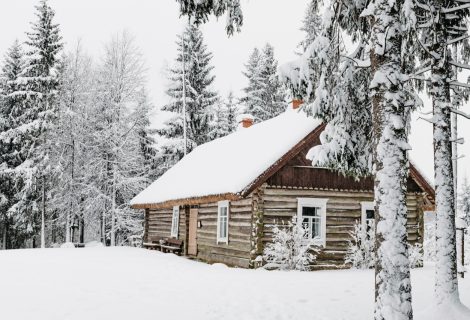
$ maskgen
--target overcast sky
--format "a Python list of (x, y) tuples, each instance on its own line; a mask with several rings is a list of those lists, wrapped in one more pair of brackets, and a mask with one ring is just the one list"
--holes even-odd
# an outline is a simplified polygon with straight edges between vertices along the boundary
[[(56, 21), (60, 24), (63, 38), (66, 44), (66, 49), (71, 50), (80, 38), (85, 52), (99, 60), (104, 44), (116, 33), (126, 30), (135, 36), (137, 45), (140, 47), (148, 68), (148, 86), (152, 99), (157, 107), (166, 102), (165, 92), (166, 82), (164, 74), (165, 67), (173, 62), (176, 52), (176, 34), (181, 34), (186, 19), (179, 17), (177, 2), (173, 0), (50, 0), (50, 5), (56, 10)], [(209, 50), (213, 52), (213, 62), (216, 79), (214, 87), (224, 96), (232, 89), (237, 95), (247, 82), (241, 72), (249, 55), (255, 46), (262, 47), (267, 41), (275, 47), (275, 54), (280, 64), (287, 62), (295, 58), (294, 50), (304, 35), (299, 30), (308, 0), (242, 0), (242, 7), (244, 15), (244, 25), (241, 33), (228, 38), (225, 33), (224, 26), (225, 19), (213, 20), (202, 27)], [(0, 51), (2, 55), (16, 38), (23, 41), (30, 22), (34, 19), (34, 6), (39, 0), (2, 0), (2, 8), (0, 15)], [(432, 125), (423, 120), (413, 120), (410, 141), (413, 149), (410, 156), (431, 180), (433, 173)], [(470, 168), (470, 120), (459, 120), (460, 135), (466, 138), (466, 144), (458, 148), (467, 156), (459, 161), (459, 176), (460, 182)], [(425, 99), (426, 106), (429, 110), (429, 100)], [(470, 113), (468, 103), (464, 108)], [(155, 122), (159, 122), (157, 112)], [(415, 114), (414, 119), (419, 115)]]

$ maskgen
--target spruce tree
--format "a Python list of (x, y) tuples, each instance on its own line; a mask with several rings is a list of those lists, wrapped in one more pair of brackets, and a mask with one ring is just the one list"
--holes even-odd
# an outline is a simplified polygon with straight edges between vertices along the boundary
[(452, 152), (452, 112), (466, 115), (456, 109), (465, 99), (466, 93), (460, 87), (468, 87), (468, 84), (459, 83), (457, 79), (459, 69), (470, 69), (470, 65), (466, 65), (469, 59), (468, 44), (467, 18), (470, 12), (467, 5), (462, 5), (457, 1), (450, 1), (434, 0), (427, 6), (417, 8), (422, 37), (421, 50), (422, 65), (424, 70), (430, 70), (430, 75), (427, 79), (428, 91), (432, 98), (433, 116), (430, 121), (433, 125), (434, 163), (436, 198), (436, 264), (435, 289), (437, 308), (444, 311), (448, 304), (460, 303), (459, 298), (457, 271), (456, 233), (455, 224), (456, 212), (455, 193)]
[(306, 51), (307, 49), (321, 33), (322, 20), (317, 9), (318, 1), (314, 0), (310, 1), (306, 10), (304, 18), (302, 22), (302, 27), (299, 29), (305, 33), (305, 37), (298, 46), (302, 49), (302, 53)]
[(231, 91), (225, 100), (226, 101), (222, 101), (217, 104), (214, 109), (213, 114), (210, 133), (211, 139), (219, 138), (227, 135), (235, 131), (237, 127), (237, 119), (238, 111), (236, 102), (232, 92)]
[[(0, 75), (0, 226), (2, 249), (18, 247), (16, 240), (26, 235), (24, 226), (19, 215), (14, 215), (11, 211), (12, 206), (17, 202), (16, 193), (21, 185), (21, 182), (15, 173), (15, 169), (21, 162), (17, 154), (21, 148), (20, 140), (15, 139), (19, 134), (15, 129), (22, 124), (17, 121), (18, 112), (22, 109), (23, 100), (19, 94), (19, 89), (18, 80), (22, 73), (24, 68), (24, 55), (20, 43), (16, 40), (6, 53)], [(12, 234), (16, 234), (15, 238)]]
[(245, 65), (246, 70), (241, 73), (247, 78), (248, 82), (247, 86), (244, 89), (243, 87), (244, 95), (240, 100), (244, 105), (245, 109), (247, 112), (255, 110), (262, 108), (261, 101), (255, 98), (257, 94), (261, 89), (259, 79), (259, 68), (261, 56), (260, 52), (258, 48), (254, 48), (252, 52), (249, 57), (248, 61)]
[(167, 139), (165, 143), (160, 146), (162, 158), (165, 163), (164, 170), (170, 167), (184, 156), (183, 118), (183, 72), (185, 85), (187, 140), (186, 149), (188, 153), (197, 146), (210, 140), (211, 107), (216, 104), (219, 98), (217, 93), (211, 89), (215, 78), (212, 74), (213, 67), (211, 63), (212, 55), (205, 44), (202, 32), (195, 25), (188, 25), (182, 35), (178, 35), (177, 45), (178, 51), (175, 66), (169, 70), (170, 87), (166, 93), (170, 99), (170, 103), (162, 107), (163, 111), (173, 112), (173, 117), (166, 122), (164, 128), (157, 130), (159, 134)]
[(229, 133), (231, 133), (235, 131), (238, 125), (237, 118), (239, 114), (239, 104), (236, 100), (232, 91), (231, 91), (226, 99), (225, 104), (227, 123)]
[(246, 95), (242, 100), (246, 105), (245, 113), (251, 114), (257, 122), (266, 120), (276, 116), (285, 111), (285, 104), (283, 87), (277, 75), (277, 67), (278, 63), (274, 56), (274, 49), (270, 44), (266, 44), (261, 55), (255, 47), (246, 66), (247, 69), (244, 73), (248, 80), (249, 84), (244, 90)]
[[(20, 135), (22, 148), (19, 152), (23, 162), (19, 170), (25, 182), (21, 191), (21, 199), (18, 205), (19, 212), (29, 212), (29, 218), (33, 231), (36, 235), (41, 229), (41, 246), (45, 246), (44, 236), (45, 220), (45, 206), (47, 191), (51, 170), (49, 159), (51, 144), (49, 136), (54, 124), (57, 113), (56, 97), (58, 85), (57, 74), (57, 69), (60, 51), (62, 47), (59, 26), (53, 23), (54, 11), (48, 4), (46, 0), (42, 0), (36, 8), (36, 20), (32, 25), (32, 31), (27, 33), (28, 39), (26, 43), (28, 47), (26, 65), (23, 73), (19, 80), (24, 105), (18, 114), (17, 120), (21, 125)], [(33, 248), (37, 243), (37, 239), (33, 236)], [(39, 212), (42, 212), (39, 220)]]

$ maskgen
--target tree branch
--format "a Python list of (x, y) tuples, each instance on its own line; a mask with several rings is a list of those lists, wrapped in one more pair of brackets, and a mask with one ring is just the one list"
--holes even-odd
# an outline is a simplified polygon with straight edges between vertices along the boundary
[(450, 108), (450, 110), (451, 112), (464, 117), (470, 120), (470, 114), (465, 113), (462, 111), (458, 110), (454, 108)]
[(447, 8), (443, 8), (441, 9), (441, 13), (450, 13), (461, 10), (465, 9), (470, 8), (470, 3), (469, 3), (455, 7)]
[(465, 36), (458, 37), (451, 40), (447, 42), (447, 45), (450, 45), (455, 43), (466, 39), (470, 37), (470, 35), (463, 35)]
[(418, 117), (418, 120), (423, 120), (429, 123), (434, 124), (435, 124), (435, 120), (433, 118), (429, 119), (424, 118), (422, 117)]
[(449, 84), (452, 86), (458, 86), (468, 88), (470, 88), (470, 84), (458, 82), (459, 81), (451, 81)]
[(459, 68), (470, 70), (470, 65), (460, 63), (450, 60), (449, 61), (450, 64)]

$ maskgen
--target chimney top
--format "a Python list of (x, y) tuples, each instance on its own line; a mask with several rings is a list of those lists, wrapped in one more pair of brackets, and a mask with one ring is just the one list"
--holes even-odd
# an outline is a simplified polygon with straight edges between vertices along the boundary
[(252, 126), (253, 124), (253, 119), (251, 118), (243, 118), (241, 122), (243, 127), (244, 128), (248, 128)]
[(243, 128), (248, 128), (252, 126), (254, 122), (253, 116), (249, 114), (243, 114), (236, 117), (238, 118), (238, 122), (242, 125)]
[(299, 108), (302, 103), (303, 105), (303, 100), (299, 99), (293, 99), (292, 102), (292, 108), (295, 110)]

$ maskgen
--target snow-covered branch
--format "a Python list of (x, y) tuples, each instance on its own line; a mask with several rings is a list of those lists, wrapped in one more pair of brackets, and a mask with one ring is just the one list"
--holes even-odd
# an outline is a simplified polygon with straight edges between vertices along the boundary
[(470, 3), (462, 5), (455, 7), (447, 8), (443, 8), (441, 9), (441, 13), (450, 13), (466, 9), (470, 8)]
[(451, 112), (464, 117), (468, 119), (470, 119), (470, 114), (464, 113), (464, 112), (454, 108), (450, 108), (450, 110)]

